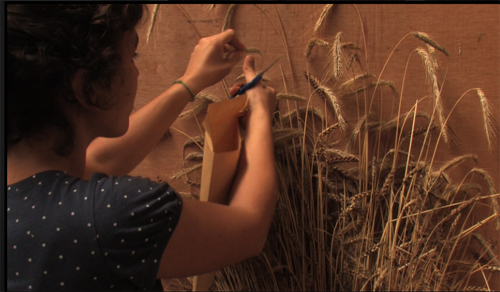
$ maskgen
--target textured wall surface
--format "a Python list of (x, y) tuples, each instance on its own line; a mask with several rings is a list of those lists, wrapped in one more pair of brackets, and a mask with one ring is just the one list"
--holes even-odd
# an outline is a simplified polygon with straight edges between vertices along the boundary
[[(442, 103), (445, 116), (449, 114), (461, 95), (471, 88), (481, 88), (488, 99), (496, 121), (496, 127), (500, 130), (500, 72), (500, 5), (355, 5), (335, 5), (318, 32), (314, 33), (313, 29), (324, 5), (314, 4), (309, 5), (293, 4), (259, 5), (244, 4), (236, 6), (230, 24), (245, 45), (259, 49), (263, 56), (255, 55), (257, 71), (262, 69), (278, 57), (282, 57), (279, 64), (268, 72), (270, 80), (268, 84), (281, 92), (287, 91), (312, 99), (312, 103), (321, 105), (322, 101), (311, 89), (303, 72), (308, 71), (321, 80), (325, 80), (325, 66), (329, 48), (314, 46), (308, 59), (304, 55), (307, 43), (314, 37), (332, 42), (336, 33), (342, 31), (342, 42), (353, 42), (362, 49), (359, 54), (363, 70), (385, 80), (390, 80), (395, 84), (398, 94), (374, 94), (371, 111), (386, 117), (396, 114), (400, 94), (402, 90), (402, 111), (406, 112), (419, 101), (419, 109), (430, 110), (429, 84), (421, 58), (413, 51), (420, 46), (425, 47), (425, 43), (410, 35), (401, 42), (390, 57), (392, 50), (407, 33), (414, 31), (426, 32), (449, 52), (449, 58), (436, 50), (439, 67), (437, 73), (438, 81), (442, 87)], [(191, 53), (201, 36), (207, 36), (220, 32), (229, 4), (217, 5), (210, 10), (210, 5), (184, 5), (162, 4), (156, 14), (155, 23), (148, 44), (146, 37), (149, 26), (149, 20), (139, 29), (140, 41), (137, 64), (140, 71), (139, 86), (135, 108), (140, 108), (170, 86), (185, 70)], [(456, 134), (459, 146), (452, 146), (441, 142), (435, 160), (437, 166), (450, 159), (466, 153), (476, 154), (478, 158), (477, 166), (488, 171), (494, 179), (496, 187), (500, 189), (500, 166), (499, 135), (489, 152), (483, 123), (481, 106), (475, 91), (470, 91), (453, 110), (448, 123)], [(158, 180), (167, 181), (180, 191), (190, 191), (185, 176), (172, 182), (171, 175), (193, 164), (185, 163), (182, 158), (189, 150), (183, 151), (183, 145), (188, 136), (194, 137), (203, 134), (200, 125), (203, 120), (203, 114), (196, 119), (192, 115), (176, 120), (170, 133), (132, 173)], [(363, 110), (363, 96), (342, 99), (342, 108), (351, 131), (357, 118), (358, 106)], [(205, 90), (220, 99), (227, 98), (223, 85), (219, 83)], [(225, 80), (229, 86), (242, 71), (240, 63)], [(466, 161), (464, 170), (457, 168), (453, 174), (461, 178), (475, 164)], [(489, 239), (498, 240), (500, 234), (490, 225), (484, 235)], [(326, 80), (325, 85), (335, 89), (339, 84)], [(199, 179), (199, 173), (192, 173), (193, 180)], [(188, 103), (186, 110), (192, 109), (192, 105)], [(283, 103), (281, 110), (287, 110)], [(151, 4), (150, 13), (154, 10)]]

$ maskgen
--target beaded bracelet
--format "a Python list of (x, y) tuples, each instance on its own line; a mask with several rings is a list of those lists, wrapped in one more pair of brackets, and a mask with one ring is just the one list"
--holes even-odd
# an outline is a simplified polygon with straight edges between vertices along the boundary
[(174, 84), (178, 83), (183, 85), (187, 90), (190, 93), (191, 97), (190, 102), (193, 102), (194, 100), (194, 95), (187, 85), (181, 80), (178, 80), (173, 83)]

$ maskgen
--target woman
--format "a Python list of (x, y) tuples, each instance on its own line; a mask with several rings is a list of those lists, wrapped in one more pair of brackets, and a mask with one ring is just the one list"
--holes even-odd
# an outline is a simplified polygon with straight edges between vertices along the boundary
[[(159, 288), (157, 279), (186, 277), (219, 269), (257, 255), (263, 248), (277, 199), (277, 179), (275, 171), (271, 124), (271, 115), (276, 102), (274, 89), (259, 85), (248, 91), (248, 111), (241, 121), (246, 132), (237, 172), (229, 196), (228, 206), (190, 200), (183, 200), (167, 183), (159, 184), (146, 178), (126, 176), (153, 148), (194, 95), (224, 78), (243, 57), (245, 47), (231, 30), (200, 40), (192, 53), (186, 72), (170, 88), (131, 116), (136, 93), (138, 72), (134, 64), (138, 39), (135, 28), (142, 20), (144, 5), (97, 4), (7, 4), (6, 104), (7, 108), (7, 268), (8, 290), (148, 290)], [(248, 56), (244, 60), (243, 69), (247, 83), (256, 76), (253, 58)], [(239, 84), (230, 90), (233, 95), (243, 84)]]

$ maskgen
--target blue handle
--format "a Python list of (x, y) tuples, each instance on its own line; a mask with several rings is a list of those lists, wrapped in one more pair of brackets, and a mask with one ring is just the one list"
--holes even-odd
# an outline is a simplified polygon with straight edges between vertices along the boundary
[(263, 75), (262, 74), (258, 74), (252, 81), (246, 84), (241, 88), (240, 89), (236, 94), (230, 97), (230, 99), (231, 99), (246, 92), (249, 89), (253, 88), (261, 79)]

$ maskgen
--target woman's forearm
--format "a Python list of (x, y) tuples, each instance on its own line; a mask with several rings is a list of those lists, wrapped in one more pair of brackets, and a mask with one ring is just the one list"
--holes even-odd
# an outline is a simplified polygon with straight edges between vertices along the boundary
[(231, 191), (229, 205), (234, 206), (243, 207), (252, 213), (260, 230), (259, 235), (262, 246), (264, 245), (270, 223), (271, 222), (278, 195), (278, 189), (277, 174), (275, 168), (275, 162), (274, 147), (271, 121), (271, 117), (268, 110), (255, 109), (250, 115), (246, 129), (245, 139), (241, 154), (235, 179), (233, 183), (233, 187)]
[(101, 172), (110, 175), (125, 175), (134, 169), (146, 156), (155, 146), (161, 138), (169, 129), (172, 124), (184, 108), (191, 97), (190, 93), (180, 84), (175, 84), (152, 101), (140, 109), (132, 115), (129, 120), (129, 128), (125, 135), (115, 138), (106, 138), (100, 137), (95, 139), (89, 146), (87, 150), (87, 161), (85, 177), (89, 177), (95, 172)]
[[(97, 138), (89, 146), (87, 152), (85, 178), (89, 178), (94, 172), (102, 172), (109, 175), (123, 175), (128, 173), (139, 164), (168, 130), (192, 96), (188, 90), (181, 84), (175, 84), (169, 89), (130, 117), (129, 129), (124, 136), (117, 138)], [(181, 79), (191, 91), (194, 96), (203, 89), (216, 83), (229, 74), (233, 67), (244, 55), (244, 46), (236, 36), (234, 30), (228, 29), (222, 33), (201, 39), (192, 54), (186, 71)], [(225, 59), (225, 54), (233, 50), (238, 50)]]

